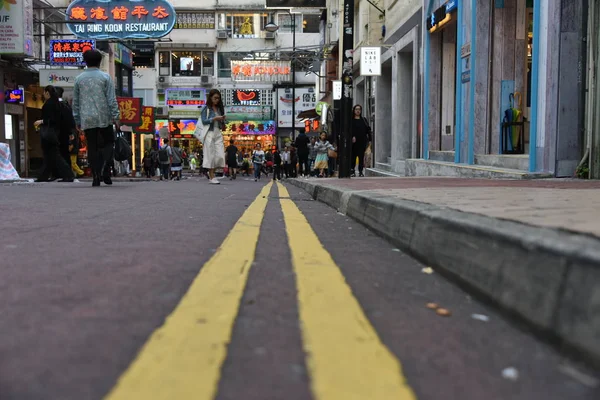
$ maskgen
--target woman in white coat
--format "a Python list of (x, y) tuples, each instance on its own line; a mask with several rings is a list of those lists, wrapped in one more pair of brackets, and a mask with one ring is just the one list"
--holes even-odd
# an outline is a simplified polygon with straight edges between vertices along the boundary
[(206, 105), (201, 112), (201, 121), (204, 126), (209, 125), (209, 129), (205, 136), (203, 143), (203, 168), (208, 169), (209, 181), (212, 185), (221, 183), (215, 177), (215, 169), (225, 167), (224, 147), (223, 136), (221, 132), (225, 122), (224, 108), (220, 92), (216, 89), (212, 89), (209, 93)]

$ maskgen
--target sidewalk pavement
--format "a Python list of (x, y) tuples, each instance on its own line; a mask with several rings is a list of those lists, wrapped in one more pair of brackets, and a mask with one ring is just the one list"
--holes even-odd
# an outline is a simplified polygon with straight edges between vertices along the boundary
[(410, 178), (306, 179), (289, 180), (292, 184), (306, 190), (317, 200), (324, 202), (390, 240), (416, 258), (450, 276), (517, 317), (564, 348), (571, 350), (600, 366), (600, 181), (564, 180), (555, 179), (526, 181), (425, 177)]

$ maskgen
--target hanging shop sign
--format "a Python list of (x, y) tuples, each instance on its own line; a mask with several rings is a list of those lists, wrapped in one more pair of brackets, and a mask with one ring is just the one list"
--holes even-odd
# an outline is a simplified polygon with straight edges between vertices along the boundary
[(245, 89), (236, 89), (231, 91), (232, 95), (231, 102), (232, 105), (238, 105), (257, 106), (261, 104), (261, 90)]
[(457, 10), (459, 0), (450, 0), (436, 10), (426, 18), (426, 26), (428, 31), (432, 33), (441, 28), (452, 20), (451, 13)]
[(197, 119), (169, 119), (169, 133), (172, 138), (193, 138), (197, 122)]
[(120, 115), (120, 121), (122, 125), (129, 126), (139, 126), (142, 122), (142, 98), (121, 97), (117, 97), (117, 102), (119, 107)]
[(25, 97), (24, 90), (21, 88), (17, 88), (19, 89), (6, 90), (4, 94), (4, 103), (11, 104), (23, 104), (24, 102)]
[(333, 83), (332, 84), (333, 100), (341, 100), (342, 96), (342, 81), (340, 80), (335, 80), (331, 82)]
[(141, 124), (134, 129), (135, 133), (146, 134), (153, 134), (155, 131), (155, 111), (154, 107), (144, 106), (142, 109)]
[(160, 38), (168, 34), (174, 27), (176, 20), (176, 14), (172, 5), (166, 0), (75, 0), (68, 6), (66, 14), (67, 27), (77, 38), (92, 39), (137, 39)]
[(291, 63), (288, 61), (231, 61), (232, 79), (235, 81), (264, 81), (268, 82), (285, 81), (289, 81), (291, 78)]
[(4, 54), (32, 56), (34, 51), (33, 46), (33, 0), (4, 0), (0, 2), (0, 54)]
[(85, 66), (85, 63), (83, 59), (83, 53), (87, 51), (95, 48), (95, 40), (69, 39), (63, 40), (50, 40), (50, 65), (75, 66)]
[(177, 17), (174, 29), (215, 29), (215, 14), (207, 12), (177, 12)]
[(79, 69), (40, 69), (39, 74), (40, 86), (44, 87), (45, 86), (50, 85), (64, 87), (74, 87), (75, 79), (80, 74), (85, 70)]
[(202, 106), (206, 105), (206, 89), (174, 88), (170, 88), (165, 90), (165, 100), (167, 106)]
[(365, 76), (381, 76), (381, 49), (378, 47), (361, 47), (360, 66), (360, 75)]
[(155, 134), (164, 137), (169, 136), (167, 135), (161, 135), (161, 131), (164, 132), (165, 130), (168, 134), (168, 122), (170, 122), (166, 119), (156, 119), (155, 122)]
[(265, 135), (274, 135), (276, 132), (276, 125), (275, 121), (263, 121), (258, 120), (254, 121), (227, 121), (225, 129), (224, 128), (223, 133), (230, 134)]
[(295, 88), (295, 98), (293, 98), (291, 89), (278, 89), (278, 126), (281, 128), (292, 128), (292, 102), (296, 102), (295, 106), (296, 120), (295, 127), (300, 128), (304, 126), (304, 122), (296, 117), (303, 111), (315, 109), (317, 101), (316, 97), (316, 93), (313, 87), (308, 88)]
[(273, 117), (272, 110), (272, 106), (225, 106), (224, 110), (228, 120), (234, 121), (238, 120), (242, 121), (255, 120), (271, 120)]

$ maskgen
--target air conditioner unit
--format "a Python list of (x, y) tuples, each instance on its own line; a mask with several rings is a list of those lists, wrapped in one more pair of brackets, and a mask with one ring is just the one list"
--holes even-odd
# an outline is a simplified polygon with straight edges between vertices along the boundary
[(201, 84), (212, 84), (213, 80), (213, 76), (209, 75), (202, 75), (201, 78)]
[(156, 107), (156, 115), (159, 116), (168, 116), (168, 107)]
[(273, 40), (274, 38), (275, 40), (276, 34), (275, 32), (269, 32), (267, 31), (265, 37), (265, 39)]
[(165, 83), (166, 81), (166, 77), (162, 76), (158, 78), (158, 82), (161, 83)]
[(219, 30), (218, 32), (217, 30), (217, 39), (227, 39), (228, 37), (227, 31), (223, 30)]

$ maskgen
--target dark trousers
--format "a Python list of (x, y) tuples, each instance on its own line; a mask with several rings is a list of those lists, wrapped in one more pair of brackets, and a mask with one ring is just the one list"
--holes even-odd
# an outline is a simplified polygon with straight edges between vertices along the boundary
[(169, 178), (170, 164), (160, 164), (160, 168), (162, 177), (163, 178), (168, 180)]
[(310, 173), (309, 155), (308, 151), (306, 154), (300, 152), (298, 153), (299, 161), (299, 171), (300, 175), (309, 175)]
[(60, 153), (64, 160), (70, 165), (71, 161), (70, 160), (69, 141), (68, 134), (66, 135), (61, 133), (59, 140), (60, 141), (59, 148)]
[(64, 179), (74, 179), (74, 175), (70, 165), (66, 163), (60, 152), (58, 144), (54, 144), (42, 143), (43, 156), (44, 158), (42, 171), (37, 180), (44, 181), (48, 180), (52, 173), (56, 174), (55, 178), (59, 176)]
[(86, 129), (84, 132), (86, 137), (88, 149), (88, 158), (92, 173), (93, 178), (103, 178), (110, 177), (110, 167), (112, 163), (114, 147), (114, 132), (112, 126), (108, 126), (110, 127)]
[(275, 165), (274, 168), (273, 176), (273, 180), (281, 180), (281, 166), (279, 165)]
[(289, 177), (291, 173), (291, 164), (284, 164), (283, 167), (283, 172), (286, 178), (290, 178)]
[(358, 156), (359, 162), (359, 173), (362, 173), (364, 168), (364, 158), (366, 147), (366, 145), (362, 143), (354, 143), (352, 146), (352, 164), (351, 162), (352, 168), (351, 167), (353, 173), (354, 172), (356, 165), (356, 159)]

